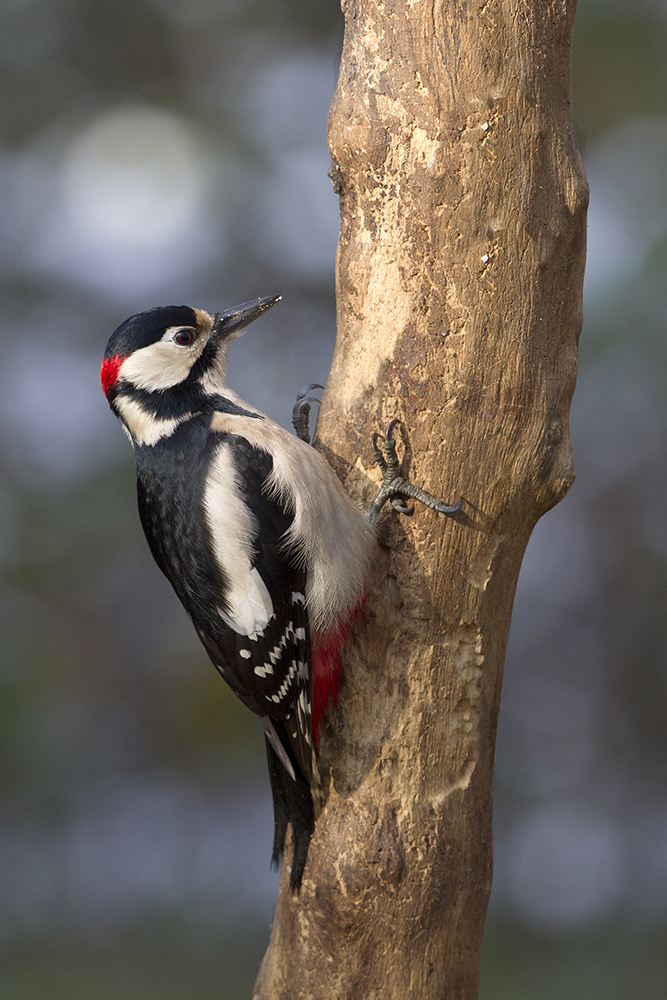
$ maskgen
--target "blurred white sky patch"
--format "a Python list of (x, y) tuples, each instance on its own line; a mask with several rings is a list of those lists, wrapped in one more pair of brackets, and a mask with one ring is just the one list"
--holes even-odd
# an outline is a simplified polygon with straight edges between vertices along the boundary
[(606, 134), (586, 152), (585, 161), (591, 193), (588, 223), (588, 243), (585, 291), (586, 303), (592, 305), (610, 294), (619, 281), (641, 271), (656, 244), (667, 232), (667, 117), (649, 116), (629, 119)]
[(195, 273), (210, 258), (220, 259), (224, 249), (220, 223), (212, 221), (210, 209), (214, 170), (221, 171), (220, 162), (214, 162), (196, 132), (178, 115), (157, 107), (132, 105), (110, 109), (92, 120), (67, 142), (52, 197), (34, 246), (35, 263), (43, 269), (95, 287), (120, 299), (153, 293), (169, 283)]
[(150, 248), (183, 234), (198, 209), (205, 180), (201, 150), (191, 130), (172, 113), (147, 107), (127, 107), (113, 110), (94, 120), (71, 146), (63, 166), (63, 184), (65, 205), (75, 225), (84, 233), (92, 230), (94, 239), (110, 239)]

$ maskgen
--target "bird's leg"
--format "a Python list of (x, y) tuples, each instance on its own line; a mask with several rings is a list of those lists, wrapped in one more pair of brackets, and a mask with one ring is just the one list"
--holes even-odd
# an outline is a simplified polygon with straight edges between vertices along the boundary
[(310, 443), (309, 418), (311, 403), (320, 401), (317, 396), (312, 395), (312, 392), (317, 389), (323, 389), (323, 386), (313, 383), (305, 386), (300, 389), (297, 395), (295, 404), (292, 413), (292, 421), (295, 432), (298, 437), (307, 443)]
[(374, 458), (383, 475), (383, 480), (377, 497), (367, 512), (367, 516), (371, 523), (375, 523), (384, 504), (388, 501), (398, 512), (410, 516), (415, 508), (406, 502), (408, 498), (422, 503), (437, 512), (449, 515), (458, 512), (462, 506), (462, 499), (451, 505), (446, 504), (426, 491), (408, 482), (399, 475), (399, 465), (396, 453), (396, 445), (393, 435), (394, 428), (399, 421), (394, 418), (387, 427), (381, 449), (378, 444), (378, 436), (375, 432), (370, 439)]

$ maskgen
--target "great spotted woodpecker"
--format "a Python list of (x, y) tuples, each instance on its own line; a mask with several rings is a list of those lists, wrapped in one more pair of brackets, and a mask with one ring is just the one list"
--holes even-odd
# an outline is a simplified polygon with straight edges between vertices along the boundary
[(416, 499), (443, 513), (454, 513), (461, 504), (446, 505), (399, 477), (391, 422), (381, 449), (373, 434), (372, 451), (383, 472), (383, 485), (367, 515), (357, 508), (322, 455), (308, 445), (307, 418), (313, 385), (299, 395), (294, 413), (296, 437), (241, 399), (225, 383), (227, 344), (246, 326), (279, 300), (268, 296), (215, 315), (185, 306), (167, 306), (139, 313), (120, 325), (109, 340), (100, 370), (103, 391), (133, 444), (136, 463), (139, 515), (152, 554), (184, 606), (212, 662), (240, 699), (259, 717), (265, 733), (275, 818), (272, 862), (280, 863), (288, 823), (292, 826), (293, 854), (290, 882), (293, 891), (300, 887), (319, 800), (317, 749), (319, 723), (330, 702), (336, 700), (340, 669), (340, 650), (364, 602), (366, 583), (376, 543), (373, 522), (387, 499), (402, 513), (410, 513), (405, 497)]

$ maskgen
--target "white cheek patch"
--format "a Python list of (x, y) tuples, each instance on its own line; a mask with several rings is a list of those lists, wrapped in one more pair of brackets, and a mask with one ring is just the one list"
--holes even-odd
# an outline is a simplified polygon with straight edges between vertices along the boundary
[(204, 347), (200, 339), (189, 348), (180, 347), (170, 339), (160, 341), (138, 350), (124, 360), (119, 369), (119, 377), (128, 382), (135, 387), (147, 391), (158, 391), (174, 387), (185, 380)]

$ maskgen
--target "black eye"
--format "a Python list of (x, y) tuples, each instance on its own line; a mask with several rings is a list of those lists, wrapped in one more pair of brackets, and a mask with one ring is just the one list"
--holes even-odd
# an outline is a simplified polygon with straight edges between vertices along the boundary
[(193, 329), (185, 328), (175, 333), (173, 339), (178, 345), (186, 347), (191, 345), (194, 341), (196, 337), (196, 333)]

